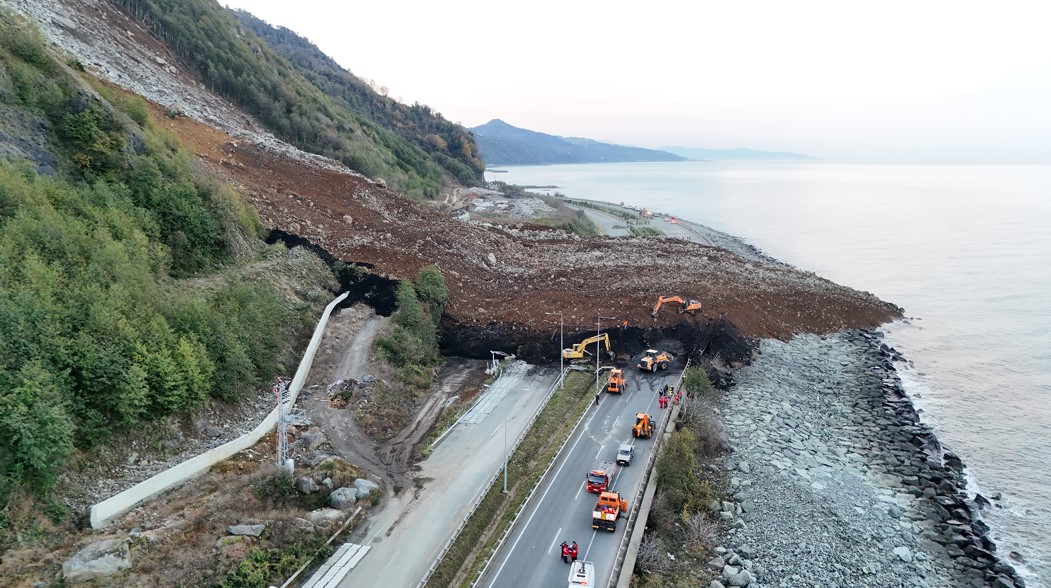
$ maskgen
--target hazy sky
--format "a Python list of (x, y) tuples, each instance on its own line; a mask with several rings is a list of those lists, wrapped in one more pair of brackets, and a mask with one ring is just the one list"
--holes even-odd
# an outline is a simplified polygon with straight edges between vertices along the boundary
[(221, 4), (246, 10), (271, 24), (286, 27), (307, 38), (353, 73), (389, 89), (389, 95), (408, 103), (417, 101), (470, 128), (496, 118), (535, 131), (648, 147), (667, 146), (788, 150), (834, 159), (885, 161), (1051, 161), (1051, 5), (1043, 2), (827, 1), (648, 1), (532, 0), (520, 3), (467, 0), (426, 1), (372, 0), (220, 0)]

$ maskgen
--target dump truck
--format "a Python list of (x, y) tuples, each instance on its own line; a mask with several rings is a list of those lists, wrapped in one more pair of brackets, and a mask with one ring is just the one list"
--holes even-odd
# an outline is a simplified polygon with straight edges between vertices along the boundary
[(621, 497), (619, 493), (607, 491), (601, 493), (595, 506), (593, 513), (593, 523), (592, 525), (594, 529), (605, 529), (611, 532), (615, 532), (617, 519), (627, 510), (628, 505), (627, 500)]
[(623, 393), (625, 388), (625, 381), (622, 370), (621, 368), (611, 368), (609, 381), (605, 390), (609, 393)]
[(604, 461), (586, 475), (586, 481), (587, 491), (593, 493), (601, 493), (607, 490), (610, 483), (615, 472), (616, 467), (612, 462)]
[(647, 349), (637, 365), (639, 369), (644, 371), (655, 372), (659, 369), (667, 369), (668, 365), (674, 360), (674, 356), (666, 351), (660, 351), (653, 349)]
[(640, 438), (651, 438), (653, 431), (653, 424), (650, 415), (647, 413), (637, 413), (636, 418), (636, 423), (633, 425), (632, 432), (633, 437)]

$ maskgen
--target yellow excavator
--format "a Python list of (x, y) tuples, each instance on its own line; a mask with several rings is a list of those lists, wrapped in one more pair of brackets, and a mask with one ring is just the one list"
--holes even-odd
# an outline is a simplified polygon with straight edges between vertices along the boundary
[(591, 344), (596, 344), (596, 351), (604, 343), (607, 355), (613, 357), (613, 352), (611, 351), (609, 337), (607, 333), (603, 333), (600, 335), (592, 336), (585, 339), (579, 343), (575, 344), (570, 348), (563, 349), (562, 354), (563, 359), (568, 360), (574, 360), (583, 359), (586, 355), (590, 355), (586, 348)]
[(688, 313), (692, 315), (702, 308), (700, 301), (692, 299), (685, 299), (679, 296), (659, 296), (656, 304), (651, 314), (656, 317), (662, 305), (666, 303), (674, 302), (681, 303), (678, 310), (679, 314)]

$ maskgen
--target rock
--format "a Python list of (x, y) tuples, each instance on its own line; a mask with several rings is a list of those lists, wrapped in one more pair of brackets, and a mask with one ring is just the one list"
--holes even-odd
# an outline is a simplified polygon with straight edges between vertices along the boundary
[(315, 527), (314, 523), (309, 520), (297, 517), (293, 520), (293, 524), (296, 530), (304, 532), (311, 533), (315, 532)]
[(709, 588), (726, 588), (725, 585), (720, 582), (716, 580), (714, 580), (710, 582)]
[(487, 255), (487, 259), (490, 266), (494, 266), (497, 264), (497, 260), (494, 253), (490, 252)]
[(211, 438), (219, 438), (222, 434), (222, 429), (212, 424), (207, 424), (204, 429), (204, 434)]
[(62, 565), (63, 578), (69, 583), (88, 581), (94, 579), (114, 575), (122, 570), (131, 568), (130, 554), (125, 540), (109, 539), (90, 544), (79, 551)]
[(708, 562), (708, 567), (714, 571), (721, 571), (726, 564), (725, 560), (721, 557), (717, 556)]
[(319, 491), (319, 486), (312, 478), (304, 476), (296, 478), (295, 487), (300, 493), (309, 494)]
[(992, 588), (1015, 588), (1015, 583), (1008, 578), (1004, 576), (997, 576), (996, 580), (992, 584)]
[(306, 518), (317, 527), (326, 528), (334, 522), (342, 521), (345, 517), (345, 513), (337, 509), (331, 508), (324, 508), (309, 512)]
[(980, 509), (986, 509), (992, 506), (991, 502), (979, 493), (975, 495), (973, 502), (976, 507)]
[(708, 506), (708, 510), (713, 513), (717, 513), (721, 511), (720, 503), (716, 500), (712, 500)]
[(265, 528), (265, 525), (261, 524), (257, 524), (255, 525), (235, 525), (228, 527), (227, 532), (229, 535), (242, 536), (248, 536), (259, 537)]
[(727, 584), (734, 587), (748, 587), (752, 580), (750, 572), (746, 570), (743, 570), (732, 576), (726, 578)]
[(737, 574), (741, 573), (741, 568), (728, 565), (725, 565), (720, 573), (723, 578), (728, 578)]
[(325, 440), (325, 434), (319, 431), (314, 431), (303, 434), (302, 437), (297, 441), (305, 446), (307, 450), (313, 450), (320, 446)]
[(326, 477), (322, 481), (320, 485), (326, 492), (330, 492), (334, 489), (334, 484), (331, 478)]
[(900, 546), (893, 549), (893, 553), (897, 556), (903, 561), (907, 563), (911, 562), (913, 558), (911, 550), (906, 546)]
[(750, 473), (750, 464), (746, 461), (741, 461), (737, 466), (739, 470), (743, 473), (748, 474)]
[(353, 482), (353, 486), (356, 491), (358, 499), (368, 498), (373, 492), (379, 490), (379, 485), (369, 480), (361, 478), (363, 479), (357, 479)]
[(749, 499), (743, 501), (740, 505), (741, 510), (745, 513), (751, 512), (754, 508), (754, 502)]
[(353, 488), (345, 487), (334, 490), (328, 497), (329, 504), (334, 508), (342, 510), (347, 509), (355, 503), (357, 499), (357, 491)]
[(741, 557), (749, 560), (754, 559), (756, 554), (754, 549), (751, 546), (745, 545), (738, 548), (738, 551)]

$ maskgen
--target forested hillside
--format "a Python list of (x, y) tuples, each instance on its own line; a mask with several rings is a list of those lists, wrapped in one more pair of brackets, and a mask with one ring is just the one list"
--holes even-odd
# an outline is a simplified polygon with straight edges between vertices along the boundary
[(489, 165), (536, 165), (566, 163), (628, 162), (643, 161), (684, 161), (684, 157), (663, 151), (603, 143), (589, 139), (560, 137), (516, 127), (497, 118), (472, 129), (484, 159)]
[(379, 93), (367, 83), (342, 67), (306, 39), (287, 28), (272, 26), (245, 11), (233, 11), (241, 22), (262, 38), (276, 51), (291, 62), (304, 76), (325, 93), (341, 101), (350, 109), (363, 113), (386, 129), (391, 129), (424, 151), (461, 182), (468, 185), (477, 185), (482, 178), (484, 167), (473, 137), (466, 129), (445, 119), (442, 115), (419, 103), (408, 106)]
[[(59, 62), (49, 53), (41, 36), (21, 18), (0, 8), (0, 131), (7, 155), (0, 160), (0, 404), (0, 505), (22, 484), (45, 495), (74, 451), (91, 447), (114, 432), (138, 427), (164, 416), (186, 414), (213, 399), (235, 400), (269, 384), (291, 352), (288, 344), (313, 317), (309, 307), (297, 306), (267, 281), (233, 276), (238, 265), (283, 254), (262, 244), (258, 217), (231, 188), (203, 171), (154, 120), (145, 101), (102, 84), (79, 71), (77, 61)], [(4, 548), (6, 533), (0, 533), (0, 553)], [(0, 532), (6, 528), (1, 510)]]
[[(468, 133), (455, 136), (439, 121), (426, 121), (430, 109), (382, 106), (383, 97), (372, 98), (351, 82), (347, 71), (340, 74), (337, 65), (307, 51), (304, 42), (294, 42), (278, 31), (267, 35), (287, 46), (284, 53), (295, 56), (295, 65), (251, 30), (267, 26), (263, 23), (245, 24), (213, 0), (110, 0), (116, 7), (145, 24), (170, 47), (204, 84), (255, 117), (277, 136), (306, 151), (328, 156), (367, 176), (383, 178), (392, 188), (417, 197), (435, 197), (446, 182), (446, 170), (461, 182), (476, 184), (480, 177), (476, 151)], [(393, 131), (388, 120), (411, 119), (404, 130)], [(426, 150), (419, 145), (430, 143)]]

